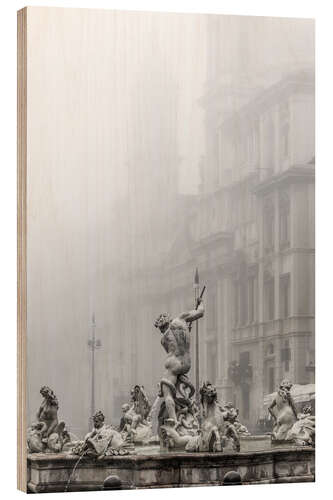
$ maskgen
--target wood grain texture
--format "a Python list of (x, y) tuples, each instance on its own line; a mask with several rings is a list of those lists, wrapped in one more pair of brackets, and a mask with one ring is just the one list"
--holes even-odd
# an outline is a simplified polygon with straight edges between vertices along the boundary
[(26, 265), (27, 257), (26, 240), (27, 228), (26, 217), (27, 153), (27, 37), (27, 8), (18, 11), (17, 24), (17, 64), (18, 68), (17, 75), (17, 191), (17, 228), (18, 232), (17, 245), (17, 265), (18, 269), (17, 304), (17, 379), (18, 386), (17, 397), (17, 486), (21, 491), (26, 492), (27, 477), (26, 456), (26, 346), (27, 320), (27, 270)]

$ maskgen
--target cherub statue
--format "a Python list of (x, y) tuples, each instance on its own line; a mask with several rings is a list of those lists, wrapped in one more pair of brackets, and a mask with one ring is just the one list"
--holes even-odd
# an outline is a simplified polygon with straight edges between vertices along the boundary
[(297, 419), (297, 412), (296, 407), (290, 392), (293, 384), (285, 378), (281, 383), (278, 390), (276, 396), (269, 407), (268, 410), (274, 421), (274, 425), (272, 433), (272, 440), (286, 440), (289, 432)]

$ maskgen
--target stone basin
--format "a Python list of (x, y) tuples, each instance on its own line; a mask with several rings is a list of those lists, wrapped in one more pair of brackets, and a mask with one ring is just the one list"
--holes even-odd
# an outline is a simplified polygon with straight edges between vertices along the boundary
[[(80, 491), (101, 490), (106, 476), (116, 475), (121, 479), (122, 489), (221, 485), (226, 471), (235, 470), (240, 473), (243, 484), (266, 484), (273, 483), (314, 481), (315, 473), (315, 449), (310, 447), (271, 446), (270, 436), (249, 436), (241, 438), (241, 453), (205, 453), (167, 452), (161, 453), (158, 445), (136, 448), (136, 455), (106, 457), (101, 460), (84, 457), (78, 465), (66, 491)], [(66, 454), (29, 454), (28, 459), (28, 491), (33, 492), (64, 492), (78, 457)]]

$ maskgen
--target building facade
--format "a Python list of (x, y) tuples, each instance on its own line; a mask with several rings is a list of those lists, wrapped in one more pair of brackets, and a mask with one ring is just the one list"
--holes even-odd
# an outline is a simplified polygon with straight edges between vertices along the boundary
[[(239, 408), (243, 419), (251, 428), (261, 415), (263, 396), (274, 391), (282, 378), (290, 378), (294, 383), (303, 384), (314, 382), (314, 250), (314, 81), (312, 72), (301, 72), (286, 77), (240, 107), (223, 120), (216, 111), (213, 99), (207, 99), (204, 103), (207, 115), (208, 155), (202, 170), (202, 191), (197, 222), (197, 237), (215, 239), (221, 230), (231, 242), (226, 252), (227, 258), (214, 268), (210, 265), (209, 274), (213, 276), (206, 339), (207, 373), (216, 383), (223, 398), (233, 400)], [(217, 239), (209, 255), (210, 262), (218, 258)]]
[[(165, 309), (174, 315), (193, 306), (193, 276), (195, 268), (199, 268), (201, 284), (207, 287), (205, 296), (206, 314), (200, 322), (200, 381), (209, 380), (216, 385), (221, 399), (231, 401), (239, 408), (242, 421), (253, 430), (263, 411), (263, 397), (274, 391), (284, 377), (298, 384), (312, 383), (314, 375), (314, 263), (315, 259), (314, 222), (314, 83), (312, 73), (304, 72), (287, 76), (223, 118), (217, 113), (216, 97), (203, 100), (206, 114), (207, 154), (202, 163), (200, 192), (198, 196), (178, 200), (181, 223), (161, 266), (152, 267), (133, 280), (131, 291), (133, 298), (133, 313), (131, 331), (135, 330), (137, 339), (135, 376), (128, 372), (128, 382), (140, 380), (153, 397), (163, 369), (163, 353), (159, 337), (152, 326), (154, 318)], [(194, 363), (190, 377), (194, 380)]]

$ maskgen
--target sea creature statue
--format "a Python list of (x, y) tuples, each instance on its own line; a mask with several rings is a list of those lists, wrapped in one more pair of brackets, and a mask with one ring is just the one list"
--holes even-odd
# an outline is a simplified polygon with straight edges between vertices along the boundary
[(73, 454), (81, 456), (84, 455), (92, 457), (101, 458), (112, 455), (126, 455), (133, 451), (133, 444), (124, 440), (121, 434), (110, 425), (105, 424), (105, 415), (100, 411), (96, 411), (93, 417), (93, 424), (94, 426), (91, 432), (86, 435), (84, 440), (75, 443), (71, 450)]
[(37, 413), (37, 421), (30, 426), (27, 431), (27, 437), (28, 453), (58, 453), (67, 449), (71, 440), (71, 436), (67, 429), (66, 429), (64, 421), (58, 422), (58, 409), (59, 407), (57, 398), (53, 391), (48, 386), (41, 386), (40, 393), (44, 399)]
[(239, 438), (232, 421), (225, 420), (226, 414), (222, 412), (220, 406), (217, 401), (217, 392), (215, 387), (207, 381), (200, 389), (201, 402), (203, 413), (203, 418), (200, 430), (198, 431), (197, 435), (180, 435), (172, 420), (166, 422), (161, 428), (162, 438), (167, 448), (183, 448), (189, 452), (222, 452), (224, 443), (229, 439), (233, 444), (233, 448), (236, 452), (240, 450), (240, 445)]
[(131, 392), (131, 403), (122, 405), (122, 409), (123, 415), (120, 422), (119, 431), (124, 439), (127, 441), (132, 441), (135, 443), (146, 443), (152, 436), (152, 427), (149, 416), (150, 414), (151, 406), (149, 402), (143, 386), (135, 385)]
[[(197, 432), (198, 425), (193, 410), (193, 396), (195, 391), (194, 387), (188, 379), (187, 374), (191, 368), (190, 345), (191, 336), (189, 326), (192, 322), (197, 320), (204, 315), (204, 309), (201, 298), (197, 298), (196, 310), (181, 313), (179, 316), (173, 319), (166, 313), (161, 314), (154, 323), (154, 326), (159, 329), (162, 336), (161, 343), (167, 354), (165, 362), (165, 370), (164, 375), (160, 383), (160, 391), (159, 396), (163, 398), (158, 417), (158, 435), (162, 438), (162, 427), (166, 425), (178, 434), (177, 428), (182, 432), (191, 431), (191, 435)], [(188, 429), (192, 420), (193, 425), (192, 429)]]
[(204, 433), (208, 434), (208, 440), (206, 436), (206, 441), (210, 440), (209, 435), (209, 431), (215, 424), (218, 430), (220, 443), (216, 439), (216, 444), (210, 445), (208, 451), (221, 451), (229, 441), (233, 450), (239, 452), (240, 450), (240, 445), (239, 436), (236, 427), (236, 422), (239, 423), (238, 418), (239, 410), (234, 408), (232, 404), (228, 403), (223, 406), (218, 401), (216, 388), (209, 382), (205, 382), (200, 390), (201, 398), (201, 402), (203, 409), (203, 421), (201, 431), (202, 437)]
[(302, 412), (297, 415), (297, 420), (292, 427), (288, 433), (287, 438), (289, 440), (293, 440), (297, 445), (304, 446), (308, 445), (313, 447), (315, 444), (315, 417), (312, 413), (311, 405), (306, 405), (308, 406), (303, 407)]
[(291, 388), (293, 384), (285, 378), (281, 383), (277, 392), (276, 396), (269, 407), (268, 410), (272, 417), (273, 417), (274, 423), (272, 434), (272, 440), (287, 440), (289, 431), (291, 430), (297, 419), (297, 412), (296, 407), (290, 392)]

